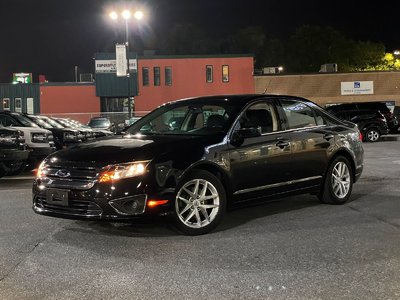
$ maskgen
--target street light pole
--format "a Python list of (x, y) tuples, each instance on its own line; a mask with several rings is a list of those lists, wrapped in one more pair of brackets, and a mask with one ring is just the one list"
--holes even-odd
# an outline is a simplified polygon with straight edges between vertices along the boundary
[(126, 42), (125, 41), (126, 49), (127, 69), (127, 81), (128, 106), (128, 118), (129, 120), (132, 116), (132, 102), (130, 90), (131, 90), (130, 77), (130, 68), (129, 53), (130, 55), (129, 46), (129, 28), (128, 19), (130, 18), (125, 18), (125, 24)]
[[(121, 14), (122, 17), (125, 21), (125, 45), (126, 49), (127, 71), (127, 81), (128, 109), (128, 114), (129, 120), (132, 116), (132, 101), (131, 92), (130, 74), (129, 45), (129, 21), (131, 17), (132, 13), (128, 10), (124, 10)], [(143, 15), (143, 11), (136, 11), (134, 14), (134, 18), (138, 20), (142, 19)], [(116, 20), (118, 19), (118, 13), (113, 11), (109, 15), (111, 19)]]

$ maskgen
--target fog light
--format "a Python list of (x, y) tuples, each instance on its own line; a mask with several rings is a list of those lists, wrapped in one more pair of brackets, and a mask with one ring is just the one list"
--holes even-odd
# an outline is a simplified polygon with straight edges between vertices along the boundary
[(146, 204), (147, 197), (148, 196), (144, 194), (142, 195), (131, 196), (127, 197), (113, 200), (109, 201), (110, 206), (112, 206), (119, 214), (126, 215), (136, 215), (144, 213)]

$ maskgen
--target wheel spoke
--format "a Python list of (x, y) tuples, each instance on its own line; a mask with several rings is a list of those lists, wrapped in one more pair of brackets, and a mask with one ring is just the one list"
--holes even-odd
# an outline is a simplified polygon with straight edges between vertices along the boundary
[(196, 197), (198, 196), (198, 193), (200, 180), (196, 180), (195, 187), (193, 192), (193, 196)]
[(192, 206), (189, 202), (186, 206), (180, 213), (182, 215), (188, 210), (192, 207)]
[(186, 223), (196, 214), (194, 213), (198, 210), (192, 210), (192, 211), (185, 220), (185, 224)]
[(199, 227), (201, 227), (201, 218), (199, 212), (199, 210), (198, 209), (194, 209), (195, 214), (197, 221), (198, 228)]
[(185, 187), (182, 189), (192, 197), (193, 197), (194, 199), (195, 195), (192, 191), (189, 190)]
[(187, 204), (190, 204), (190, 201), (180, 196), (177, 198)]
[(200, 197), (203, 198), (205, 197), (207, 190), (208, 186), (208, 182), (205, 182), (203, 186), (203, 187)]
[(215, 204), (211, 205), (207, 204), (206, 205), (202, 205), (201, 208), (208, 209), (213, 208), (217, 208), (220, 206)]
[(201, 206), (200, 209), (201, 212), (207, 221), (210, 222), (210, 218), (208, 214), (206, 208), (205, 210), (204, 206)]

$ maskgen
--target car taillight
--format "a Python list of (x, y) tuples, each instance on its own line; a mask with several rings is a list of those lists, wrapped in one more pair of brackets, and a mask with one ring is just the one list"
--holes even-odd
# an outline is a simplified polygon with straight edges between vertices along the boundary
[(360, 130), (359, 135), (359, 139), (362, 143), (363, 140), (363, 136)]

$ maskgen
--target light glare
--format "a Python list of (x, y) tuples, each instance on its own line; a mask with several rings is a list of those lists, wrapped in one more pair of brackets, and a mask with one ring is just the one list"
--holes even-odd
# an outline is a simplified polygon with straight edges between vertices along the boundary
[(130, 19), (131, 17), (131, 12), (128, 10), (124, 10), (121, 15), (122, 15), (122, 17), (126, 20)]
[(115, 11), (111, 11), (113, 12), (110, 12), (109, 17), (113, 20), (117, 20), (118, 19), (118, 15)]
[(140, 20), (143, 18), (143, 12), (141, 11), (136, 11), (134, 14), (135, 19)]

